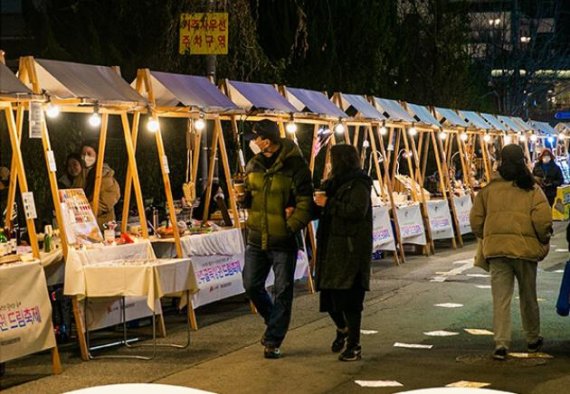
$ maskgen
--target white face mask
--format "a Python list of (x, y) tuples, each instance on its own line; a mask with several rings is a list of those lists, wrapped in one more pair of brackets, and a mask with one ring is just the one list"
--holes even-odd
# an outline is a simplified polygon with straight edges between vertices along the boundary
[(254, 140), (252, 140), (249, 142), (249, 146), (252, 152), (256, 155), (262, 152), (261, 148), (256, 144)]
[(548, 164), (551, 160), (550, 156), (544, 156), (542, 159), (542, 161), (543, 163)]
[(91, 156), (85, 155), (82, 157), (85, 167), (87, 168), (91, 168), (95, 163), (96, 162), (96, 158)]

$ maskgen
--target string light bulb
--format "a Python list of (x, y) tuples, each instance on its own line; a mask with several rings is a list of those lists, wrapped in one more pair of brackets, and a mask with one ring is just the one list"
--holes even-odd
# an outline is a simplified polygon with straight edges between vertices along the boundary
[(444, 131), (440, 131), (438, 134), (439, 139), (444, 140), (446, 139), (447, 135)]
[(58, 106), (51, 103), (49, 103), (46, 108), (45, 112), (48, 118), (57, 118), (59, 115), (60, 114), (60, 110)]
[(93, 127), (99, 127), (101, 124), (101, 118), (99, 114), (97, 109), (95, 109), (95, 112), (90, 116), (88, 120), (89, 124)]
[(489, 143), (491, 140), (491, 136), (489, 134), (485, 134), (485, 137), (484, 135), (483, 140), (487, 143)]
[(286, 124), (286, 131), (291, 134), (295, 133), (297, 130), (297, 125), (293, 122), (291, 121)]
[(194, 126), (197, 131), (199, 131), (203, 130), (206, 126), (206, 124), (205, 120), (201, 117), (194, 122)]
[(159, 129), (159, 120), (154, 117), (150, 117), (147, 123), (147, 130), (154, 133), (158, 131)]
[(388, 131), (386, 127), (384, 126), (383, 125), (380, 129), (380, 135), (384, 136), (385, 135), (389, 132)]
[(337, 134), (341, 134), (344, 133), (345, 129), (344, 125), (341, 123), (337, 123), (334, 129)]
[(417, 129), (413, 126), (409, 128), (408, 131), (409, 136), (413, 137), (417, 135)]
[(468, 137), (467, 133), (463, 132), (461, 133), (460, 134), (460, 139), (463, 141), (467, 141)]

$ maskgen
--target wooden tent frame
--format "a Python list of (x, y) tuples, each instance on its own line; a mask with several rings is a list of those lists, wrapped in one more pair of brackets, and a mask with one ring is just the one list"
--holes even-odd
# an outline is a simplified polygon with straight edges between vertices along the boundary
[[(10, 178), (5, 223), (7, 228), (12, 228), (12, 220), (11, 216), (16, 194), (16, 184), (20, 189), (20, 193), (24, 193), (29, 191), (21, 148), (21, 144), (24, 112), (26, 108), (32, 100), (30, 97), (24, 98), (19, 97), (15, 98), (0, 95), (0, 108), (3, 110), (8, 130), (12, 153), (10, 173)], [(40, 259), (40, 255), (37, 236), (34, 219), (26, 218), (26, 223), (32, 249), (32, 254), (35, 259)], [(50, 350), (51, 354), (52, 370), (53, 374), (59, 374), (63, 372), (57, 344)], [(4, 52), (0, 50), (0, 63), (5, 64)], [(13, 112), (15, 108), (16, 115), (15, 119)], [(43, 101), (43, 97), (38, 94), (38, 95)]]
[[(387, 129), (386, 135), (389, 141), (397, 140), (396, 141), (393, 151), (385, 147), (384, 139), (380, 132), (380, 128), (378, 128), (378, 135), (381, 151), (385, 159), (385, 164), (389, 170), (385, 174), (393, 185), (396, 177), (396, 171), (400, 157), (400, 144), (403, 140), (404, 147), (403, 151), (410, 153), (413, 158), (413, 162), (409, 154), (406, 155), (406, 162), (410, 175), (411, 180), (420, 187), (420, 192), (418, 193), (415, 186), (411, 188), (411, 197), (414, 202), (419, 203), (426, 235), (426, 245), (423, 247), (426, 257), (435, 252), (434, 241), (431, 234), (431, 228), (428, 215), (425, 192), (423, 186), (424, 184), (421, 172), (421, 166), (415, 140), (413, 136), (408, 141), (408, 133), (411, 128), (416, 128), (417, 132), (422, 129), (430, 130), (424, 126), (416, 126), (416, 122), (398, 121), (388, 119), (386, 122), (382, 122), (382, 127)], [(382, 111), (378, 106), (374, 97), (370, 96), (369, 101), (377, 110)]]
[[(353, 117), (346, 121), (345, 138), (348, 144), (352, 143), (358, 150), (359, 135), (361, 126), (364, 130), (362, 146), (365, 140), (369, 140), (371, 152), (375, 157), (381, 156), (386, 157), (382, 139), (379, 131), (381, 126), (385, 122), (378, 119), (368, 119), (358, 110)], [(396, 251), (394, 251), (393, 256), (395, 264), (398, 265), (406, 261), (405, 253), (396, 212), (396, 206), (393, 194), (393, 184), (391, 179), (387, 177), (383, 177), (378, 160), (373, 160), (375, 169), (380, 187), (380, 191), (382, 202), (387, 203), (394, 225), (394, 231)], [(343, 93), (339, 92), (335, 92), (331, 100), (340, 108), (344, 110), (342, 105)], [(389, 166), (387, 160), (383, 160), (383, 166), (385, 174), (389, 174)], [(350, 140), (349, 127), (354, 127), (353, 140)], [(366, 96), (361, 96), (366, 100)]]
[[(228, 118), (216, 113), (210, 113), (206, 114), (194, 108), (185, 106), (171, 107), (161, 107), (156, 105), (156, 100), (151, 80), (151, 71), (147, 69), (138, 69), (135, 90), (140, 94), (146, 93), (151, 108), (145, 112), (159, 121), (160, 117), (188, 119), (194, 127), (194, 121), (198, 119), (212, 120), (214, 124), (207, 178), (203, 222), (207, 220), (209, 214), (216, 156), (219, 149), (228, 192), (228, 198), (233, 216), (234, 228), (241, 229), (239, 213), (237, 206), (236, 198), (232, 183), (231, 173), (221, 121)], [(170, 220), (172, 224), (177, 257), (183, 258), (180, 231), (176, 225), (177, 221), (169, 174), (166, 169), (164, 161), (166, 156), (160, 125), (155, 133), (159, 161)], [(194, 136), (193, 147), (197, 151), (193, 158), (192, 168), (193, 172), (192, 179), (196, 179), (198, 168), (198, 161), (201, 148), (200, 143), (202, 131), (193, 129), (197, 132)], [(192, 329), (197, 330), (198, 326), (196, 315), (191, 300), (188, 300), (188, 316)], [(125, 204), (123, 212), (123, 217), (129, 213), (124, 210), (128, 209), (127, 200), (130, 196), (130, 187), (125, 194)], [(136, 134), (132, 138), (136, 140)]]
[[(133, 140), (131, 134), (135, 135), (138, 129), (139, 117), (135, 111), (134, 114), (132, 132), (128, 117), (128, 113), (138, 109), (130, 102), (107, 104), (88, 99), (78, 98), (64, 99), (50, 98), (50, 102), (59, 107), (62, 113), (93, 113), (95, 107), (101, 116), (101, 121), (97, 162), (95, 170), (95, 182), (93, 202), (93, 212), (96, 217), (99, 206), (99, 197), (101, 189), (102, 174), (109, 115), (117, 115), (121, 118), (128, 159), (128, 172), (132, 177), (141, 226), (143, 238), (148, 239), (148, 231), (142, 194), (136, 161)], [(67, 258), (68, 247), (59, 195), (56, 173), (50, 170), (50, 157), (52, 150), (46, 123), (42, 124), (42, 142), (52, 197), (56, 214), (56, 219), (59, 227), (64, 257)], [(39, 95), (42, 91), (35, 67), (35, 59), (31, 56), (20, 58), (19, 78), (24, 83), (32, 86), (32, 91)], [(72, 297), (74, 316), (77, 328), (77, 334), (82, 360), (89, 361), (89, 351), (86, 340), (84, 322), (81, 316), (77, 297)], [(159, 327), (161, 334), (165, 336), (165, 328), (162, 313), (159, 317)], [(118, 67), (112, 68), (120, 75)]]
[[(453, 222), (451, 239), (453, 249), (456, 249), (458, 244), (462, 247), (463, 241), (460, 232), (455, 230), (459, 228), (459, 224), (455, 206), (453, 199), (454, 193), (449, 173), (449, 166), (446, 152), (444, 149), (440, 133), (444, 133), (446, 140), (450, 140), (453, 136), (445, 130), (435, 125), (424, 123), (420, 121), (415, 126), (418, 133), (418, 139), (417, 162), (419, 163), (416, 171), (418, 171), (417, 179), (418, 184), (423, 188), (426, 177), (426, 173), (430, 147), (430, 141), (436, 164), (437, 169), (439, 176), (439, 187), (443, 196), (441, 200), (445, 201), (450, 211), (450, 215)], [(402, 107), (409, 112), (411, 111), (407, 102), (401, 102)], [(432, 248), (435, 253), (435, 243), (432, 239)]]

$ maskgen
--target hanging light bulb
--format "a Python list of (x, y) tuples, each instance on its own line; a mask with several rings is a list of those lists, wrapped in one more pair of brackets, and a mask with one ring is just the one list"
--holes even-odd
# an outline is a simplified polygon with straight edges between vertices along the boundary
[(154, 133), (158, 131), (159, 129), (159, 120), (154, 117), (150, 117), (147, 123), (147, 130)]
[(49, 103), (45, 111), (47, 117), (51, 118), (55, 118), (59, 116), (60, 112), (60, 110), (58, 106), (51, 103)]
[(468, 134), (464, 132), (460, 133), (460, 139), (463, 141), (467, 141), (468, 137)]
[(295, 133), (297, 130), (297, 125), (293, 122), (291, 121), (286, 124), (286, 131), (291, 134)]
[(489, 134), (485, 134), (485, 136), (483, 138), (484, 141), (488, 143), (489, 142), (491, 141), (491, 136)]
[(408, 131), (409, 136), (413, 137), (417, 135), (417, 129), (413, 126), (409, 128)]
[(206, 123), (204, 119), (203, 118), (199, 118), (194, 122), (194, 126), (197, 131), (201, 131), (202, 130), (206, 127)]
[(386, 127), (384, 126), (383, 125), (380, 129), (380, 135), (384, 136), (385, 135), (386, 135), (388, 131)]
[(504, 136), (504, 145), (508, 145), (512, 143), (512, 136), (511, 136), (507, 134), (507, 135)]
[(547, 138), (547, 139), (550, 144), (553, 144), (555, 140), (554, 137), (551, 136)]
[(341, 134), (344, 133), (345, 129), (344, 125), (342, 123), (338, 123), (334, 128), (334, 129), (337, 134)]
[(91, 126), (94, 127), (99, 127), (101, 124), (101, 118), (99, 114), (97, 109), (95, 109), (95, 112), (90, 116), (88, 121)]
[(447, 136), (447, 135), (444, 131), (440, 131), (438, 134), (438, 136), (441, 140), (445, 140)]
[(530, 137), (530, 141), (532, 142), (536, 142), (538, 139), (538, 137), (534, 134), (533, 133)]

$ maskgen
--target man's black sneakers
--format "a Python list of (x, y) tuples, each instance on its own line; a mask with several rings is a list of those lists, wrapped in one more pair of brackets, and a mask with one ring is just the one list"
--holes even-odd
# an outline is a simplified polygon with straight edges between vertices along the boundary
[(538, 352), (542, 349), (544, 342), (544, 338), (542, 337), (538, 337), (538, 339), (534, 342), (528, 344), (527, 349), (528, 353), (534, 353)]
[(493, 352), (493, 357), (495, 360), (499, 360), (503, 361), (506, 360), (508, 352), (506, 348), (502, 347), (495, 349), (494, 354)]

